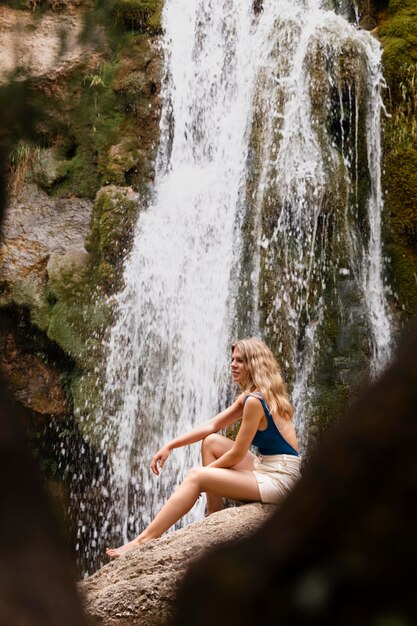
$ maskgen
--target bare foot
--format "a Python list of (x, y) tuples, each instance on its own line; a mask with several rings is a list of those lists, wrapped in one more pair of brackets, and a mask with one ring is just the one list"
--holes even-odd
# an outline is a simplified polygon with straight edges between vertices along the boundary
[(142, 544), (138, 537), (126, 544), (118, 548), (109, 548), (105, 551), (109, 557), (116, 558), (121, 556), (132, 550)]

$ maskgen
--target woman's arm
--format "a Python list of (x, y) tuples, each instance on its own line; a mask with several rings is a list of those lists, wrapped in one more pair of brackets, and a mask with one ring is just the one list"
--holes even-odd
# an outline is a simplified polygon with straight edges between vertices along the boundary
[(154, 474), (158, 475), (168, 457), (171, 450), (180, 447), (194, 443), (203, 439), (210, 434), (217, 432), (225, 428), (229, 425), (235, 422), (242, 417), (244, 402), (244, 397), (242, 393), (235, 402), (222, 412), (214, 417), (201, 423), (196, 427), (184, 434), (172, 440), (163, 446), (153, 457), (151, 461), (151, 467)]
[(256, 397), (249, 397), (244, 406), (242, 423), (233, 446), (229, 451), (208, 465), (208, 467), (229, 468), (239, 463), (245, 456), (254, 437), (264, 413), (262, 405)]

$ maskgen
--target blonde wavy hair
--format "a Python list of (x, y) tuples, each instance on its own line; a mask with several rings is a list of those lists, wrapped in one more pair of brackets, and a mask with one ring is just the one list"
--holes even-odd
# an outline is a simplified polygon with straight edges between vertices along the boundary
[(243, 392), (250, 394), (250, 389), (254, 386), (261, 393), (273, 416), (280, 417), (291, 420), (293, 415), (293, 409), (277, 363), (273, 354), (263, 341), (255, 337), (240, 339), (231, 345), (232, 353), (237, 348), (241, 353), (248, 372), (247, 380), (239, 386)]

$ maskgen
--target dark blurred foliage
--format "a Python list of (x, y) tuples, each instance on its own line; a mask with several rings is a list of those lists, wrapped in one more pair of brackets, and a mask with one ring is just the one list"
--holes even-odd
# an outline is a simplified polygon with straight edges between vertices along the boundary
[(274, 624), (281, 626), (362, 626), (412, 626), (417, 624), (417, 606), (414, 589), (417, 546), (415, 535), (417, 518), (417, 329), (406, 338), (396, 361), (352, 409), (348, 418), (339, 422), (327, 436), (308, 463), (299, 484), (266, 525), (246, 541), (219, 549), (190, 568), (179, 595), (176, 615), (169, 626), (215, 626)]
[(3, 380), (0, 380), (0, 491), (1, 495), (0, 520), (0, 626), (22, 625), (27, 626), (82, 626), (86, 623), (76, 591), (74, 575), (45, 492), (42, 478), (29, 450), (22, 424), (21, 412), (8, 396)]

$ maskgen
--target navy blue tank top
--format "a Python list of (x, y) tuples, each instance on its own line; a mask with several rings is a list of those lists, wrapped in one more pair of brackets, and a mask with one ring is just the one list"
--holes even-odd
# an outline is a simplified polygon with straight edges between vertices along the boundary
[[(297, 456), (299, 456), (298, 452), (283, 438), (276, 425), (265, 401), (262, 396), (255, 391), (252, 395), (261, 401), (268, 423), (266, 430), (257, 430), (251, 444), (257, 447), (261, 455), (268, 455), (287, 454)], [(251, 396), (245, 396), (244, 403)]]

